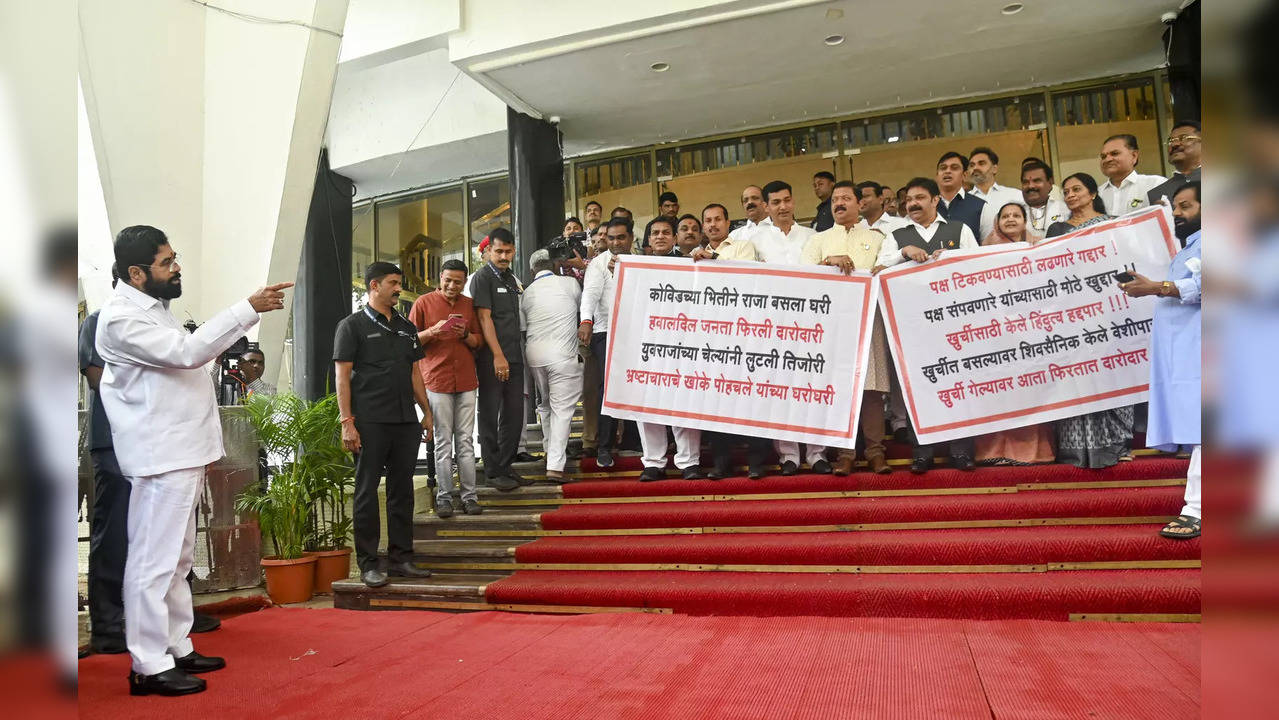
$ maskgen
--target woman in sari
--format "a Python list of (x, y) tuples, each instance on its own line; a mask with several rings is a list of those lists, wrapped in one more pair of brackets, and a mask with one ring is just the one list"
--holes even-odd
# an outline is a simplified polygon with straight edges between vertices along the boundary
[(1034, 242), (1034, 238), (1027, 233), (1027, 226), (1026, 211), (1024, 205), (1018, 202), (1009, 202), (1001, 206), (998, 212), (993, 230), (981, 243), (982, 246), (987, 246), (1015, 242)]
[[(1061, 420), (1057, 424), (1057, 461), (1083, 468), (1105, 468), (1132, 459), (1130, 448), (1134, 425), (1134, 406), (1126, 406)], [(1062, 185), (1065, 203), (1072, 213), (1068, 221), (1055, 223), (1048, 227), (1047, 237), (1051, 238), (1091, 226), (1110, 219), (1098, 194), (1098, 188), (1094, 179), (1086, 173), (1077, 173), (1066, 178)]]

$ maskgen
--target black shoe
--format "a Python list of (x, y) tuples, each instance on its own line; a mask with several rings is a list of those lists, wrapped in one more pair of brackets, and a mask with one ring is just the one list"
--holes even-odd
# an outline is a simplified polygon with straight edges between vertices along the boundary
[(602, 468), (611, 468), (614, 464), (614, 460), (610, 451), (606, 449), (601, 449), (597, 452), (596, 459), (597, 465)]
[(911, 431), (906, 426), (893, 431), (893, 437), (896, 442), (906, 445), (912, 444)]
[(451, 499), (437, 499), (435, 512), (437, 517), (444, 519), (453, 517), (454, 513), (454, 509), (451, 502)]
[(956, 455), (951, 458), (951, 463), (954, 468), (961, 471), (969, 472), (975, 470), (975, 463), (974, 459), (966, 455)]
[(660, 481), (665, 477), (663, 469), (654, 467), (645, 467), (640, 474), (639, 479), (642, 482)]
[(226, 662), (222, 657), (204, 656), (194, 651), (183, 657), (175, 659), (176, 668), (184, 672), (190, 674), (202, 673), (215, 671), (226, 667)]
[(194, 613), (193, 624), (190, 633), (204, 633), (213, 631), (219, 629), (221, 625), (220, 619), (196, 610)]
[(149, 675), (142, 675), (131, 671), (129, 675), (130, 694), (134, 696), (156, 695), (167, 696), (177, 696), (198, 693), (204, 691), (207, 686), (206, 681), (200, 678), (194, 677), (175, 667), (160, 673)]
[(518, 488), (520, 484), (517, 480), (510, 476), (502, 475), (504, 476), (491, 477), (487, 480), (490, 486), (502, 492), (509, 492)]
[(911, 463), (910, 470), (911, 474), (922, 474), (927, 472), (932, 466), (932, 456), (913, 455)]
[(758, 464), (750, 464), (748, 467), (748, 478), (754, 480), (762, 479), (765, 475), (762, 465)]
[(527, 478), (514, 470), (512, 469), (508, 471), (508, 476), (516, 481), (518, 485), (532, 485), (535, 481), (531, 478)]
[(784, 461), (781, 466), (781, 476), (792, 476), (796, 474), (798, 470), (798, 467), (796, 463), (792, 461)]
[(463, 510), (466, 515), (482, 515), (483, 509), (477, 500), (463, 500)]
[(374, 588), (385, 586), (388, 582), (388, 577), (386, 573), (374, 568), (362, 572), (361, 579), (367, 587)]
[(533, 462), (537, 462), (538, 458), (526, 451), (520, 452), (513, 458), (513, 462), (519, 462), (524, 463)]
[(391, 564), (388, 568), (387, 574), (390, 576), (413, 578), (426, 578), (431, 576), (431, 571), (418, 567), (411, 562), (406, 561), (404, 562)]
[(830, 474), (832, 469), (831, 464), (824, 458), (820, 458), (815, 462), (811, 464), (811, 469), (814, 474)]
[(688, 480), (704, 479), (708, 476), (706, 474), (698, 464), (682, 469), (682, 475), (683, 479)]
[(128, 652), (127, 646), (123, 636), (91, 636), (89, 647), (96, 654), (120, 654)]

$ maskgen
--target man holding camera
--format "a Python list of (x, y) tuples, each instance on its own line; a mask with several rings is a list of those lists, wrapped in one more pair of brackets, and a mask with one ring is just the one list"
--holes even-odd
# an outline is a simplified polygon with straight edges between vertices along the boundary
[(534, 277), (525, 289), (521, 312), (526, 329), (525, 355), (539, 398), (538, 412), (541, 418), (546, 456), (546, 474), (550, 480), (562, 481), (572, 415), (582, 392), (583, 366), (578, 357), (577, 321), (582, 291), (575, 278), (565, 275), (568, 260), (575, 257), (574, 250), (566, 241), (533, 253), (530, 263)]
[(285, 283), (263, 287), (189, 333), (169, 310), (169, 302), (182, 293), (180, 263), (165, 234), (153, 226), (132, 226), (119, 231), (113, 250), (121, 281), (100, 313), (95, 346), (105, 365), (97, 388), (111, 426), (112, 440), (120, 471), (131, 483), (127, 521), (128, 544), (123, 583), (126, 644), (133, 659), (129, 680), (131, 695), (183, 695), (204, 691), (207, 682), (192, 675), (225, 668), (225, 660), (196, 653), (188, 636), (193, 620), (191, 594), (186, 578), (194, 560), (196, 510), (208, 465), (224, 456), (218, 405), (205, 366), (219, 356), (258, 322), (258, 314), (283, 308)]
[(252, 348), (241, 354), (237, 366), (242, 373), (245, 385), (245, 396), (254, 394), (271, 395), (277, 395), (276, 385), (266, 382), (263, 378), (265, 367), (265, 357), (260, 349)]
[(436, 515), (441, 518), (453, 517), (454, 512), (451, 493), (455, 465), (461, 492), (462, 510), (469, 515), (481, 515), (482, 509), (478, 502), (473, 436), (475, 421), (478, 381), (473, 351), (480, 346), (481, 336), (471, 299), (460, 295), (466, 279), (466, 265), (457, 259), (449, 259), (442, 264), (439, 288), (435, 291), (419, 296), (410, 310), (409, 319), (419, 330), (418, 337), (424, 348), (424, 358), (419, 364), (434, 422), (435, 461), (438, 477), (436, 493)]

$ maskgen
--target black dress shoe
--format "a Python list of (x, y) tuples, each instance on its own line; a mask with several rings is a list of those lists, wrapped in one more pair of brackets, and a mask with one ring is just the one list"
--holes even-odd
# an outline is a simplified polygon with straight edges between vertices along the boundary
[(513, 459), (513, 462), (520, 462), (524, 463), (535, 462), (539, 459), (526, 451), (517, 453)]
[(520, 484), (517, 480), (512, 477), (506, 476), (500, 476), (496, 477), (490, 477), (488, 480), (489, 485), (498, 490), (504, 492), (509, 492), (518, 488)]
[(175, 659), (176, 667), (186, 673), (195, 674), (215, 671), (226, 667), (226, 662), (222, 657), (204, 656), (194, 651), (183, 657)]
[(686, 480), (705, 479), (707, 476), (699, 465), (693, 465), (682, 470), (682, 477)]
[(748, 467), (748, 478), (754, 480), (762, 479), (765, 475), (762, 465), (758, 464), (750, 464)]
[(89, 646), (92, 652), (96, 654), (120, 654), (128, 652), (127, 646), (123, 636), (91, 636)]
[(217, 618), (197, 610), (194, 614), (192, 627), (190, 633), (204, 633), (213, 631), (219, 629), (221, 625), (221, 621)]
[(482, 515), (483, 509), (477, 500), (463, 500), (463, 510), (466, 515)]
[(418, 567), (410, 562), (406, 561), (404, 562), (391, 564), (388, 568), (387, 574), (391, 576), (413, 578), (426, 578), (431, 576), (431, 571)]
[(932, 462), (932, 457), (916, 455), (912, 457), (910, 469), (911, 474), (921, 474), (925, 473), (931, 468)]
[(973, 458), (966, 455), (956, 455), (951, 458), (951, 463), (954, 468), (962, 471), (969, 472), (975, 470), (975, 462)]
[(816, 462), (812, 463), (811, 467), (813, 474), (830, 474), (832, 469), (831, 464), (824, 458), (819, 458)]
[(639, 481), (644, 482), (659, 481), (664, 478), (664, 474), (663, 469), (652, 467), (645, 467), (642, 471), (639, 477)]
[(438, 518), (445, 519), (453, 517), (454, 513), (454, 509), (450, 499), (439, 499), (436, 504), (435, 513)]
[(512, 469), (508, 471), (508, 475), (511, 479), (515, 480), (518, 485), (531, 485), (535, 483), (534, 479), (526, 477)]
[(361, 579), (367, 587), (374, 588), (385, 586), (388, 582), (388, 577), (386, 573), (374, 568), (362, 572)]
[(200, 678), (194, 677), (175, 667), (160, 673), (149, 675), (142, 675), (131, 671), (129, 675), (130, 694), (134, 696), (156, 695), (167, 696), (177, 696), (198, 693), (204, 691), (207, 686), (206, 681)]
[(798, 470), (798, 465), (792, 461), (784, 461), (781, 466), (781, 476), (792, 476), (796, 474)]

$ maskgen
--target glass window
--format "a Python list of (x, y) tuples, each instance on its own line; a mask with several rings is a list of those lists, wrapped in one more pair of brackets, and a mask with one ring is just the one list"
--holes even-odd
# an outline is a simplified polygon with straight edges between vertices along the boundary
[(375, 233), (373, 203), (367, 203), (352, 209), (352, 291), (353, 312), (364, 302), (365, 287), (363, 276), (368, 265), (373, 262)]
[(1043, 95), (1026, 95), (984, 102), (941, 107), (882, 117), (850, 121), (842, 124), (846, 149), (850, 160), (852, 177), (856, 181), (872, 180), (897, 189), (916, 176), (934, 177), (937, 160), (943, 153), (953, 150), (969, 155), (976, 146), (990, 147), (1000, 158), (1000, 167), (995, 180), (1005, 186), (1020, 187), (1019, 164), (1025, 157), (1047, 158), (1047, 141)]
[(478, 249), (478, 243), (493, 229), (500, 226), (510, 229), (512, 223), (509, 178), (505, 176), (493, 179), (468, 183), (469, 201), (469, 233), (470, 241), (465, 260), (472, 271), (482, 264)]
[(749, 185), (763, 185), (773, 180), (782, 180), (791, 185), (796, 202), (796, 219), (807, 224), (815, 214), (817, 202), (811, 191), (812, 177), (818, 171), (836, 172), (837, 148), (837, 125), (827, 124), (675, 147), (657, 149), (657, 164), (661, 191), (673, 191), (679, 198), (681, 211), (699, 215), (703, 207), (713, 202), (725, 205), (733, 218), (743, 217), (740, 201), (742, 189)]
[(608, 218), (613, 208), (620, 206), (631, 210), (638, 232), (656, 214), (654, 193), (652, 184), (653, 172), (649, 152), (642, 152), (637, 154), (577, 163), (577, 189), (579, 209), (592, 199), (598, 202), (604, 207), (604, 219)]
[(395, 263), (404, 271), (404, 291), (401, 296), (401, 307), (406, 311), (417, 296), (436, 288), (442, 262), (452, 257), (465, 260), (466, 246), (462, 213), (462, 191), (459, 186), (376, 204), (377, 259)]
[(1117, 134), (1132, 134), (1137, 138), (1140, 153), (1138, 171), (1147, 174), (1163, 174), (1163, 149), (1158, 130), (1156, 99), (1153, 80), (1148, 77), (1099, 87), (1052, 94), (1058, 149), (1057, 174), (1058, 180), (1076, 172), (1086, 172), (1093, 176), (1100, 185), (1106, 181), (1099, 168), (1100, 149), (1106, 137)]

